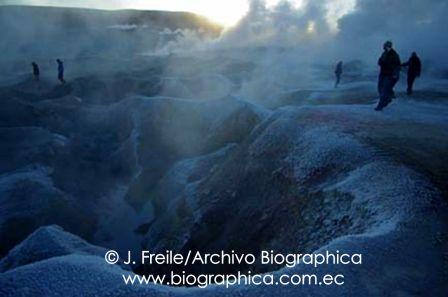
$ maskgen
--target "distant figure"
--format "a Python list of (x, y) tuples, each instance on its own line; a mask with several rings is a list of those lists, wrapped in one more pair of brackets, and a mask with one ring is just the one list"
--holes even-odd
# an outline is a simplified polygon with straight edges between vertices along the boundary
[(386, 41), (383, 46), (384, 51), (378, 61), (378, 65), (380, 66), (380, 72), (378, 82), (378, 90), (380, 98), (377, 106), (375, 109), (376, 111), (380, 111), (390, 103), (395, 96), (393, 88), (399, 79), (399, 75), (401, 64), (400, 58), (396, 51), (391, 47), (393, 46), (391, 41)]
[(63, 62), (59, 59), (55, 60), (57, 61), (58, 67), (58, 77), (59, 81), (63, 84), (65, 84), (64, 75), (64, 67)]
[(407, 78), (407, 94), (410, 95), (413, 93), (413, 86), (415, 79), (421, 75), (421, 62), (419, 58), (416, 53), (417, 52), (413, 52), (411, 56), (408, 61), (408, 62), (402, 64), (401, 66), (405, 67), (407, 66), (408, 67)]
[(343, 72), (343, 62), (341, 61), (339, 61), (336, 66), (335, 73), (336, 77), (335, 88), (337, 88), (340, 82), (341, 76)]
[(35, 80), (38, 81), (39, 81), (40, 73), (39, 67), (37, 63), (33, 62), (31, 63), (33, 70), (33, 75)]

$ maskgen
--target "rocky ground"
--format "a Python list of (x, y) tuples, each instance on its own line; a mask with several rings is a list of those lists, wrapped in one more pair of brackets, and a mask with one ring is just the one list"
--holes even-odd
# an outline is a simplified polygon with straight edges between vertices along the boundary
[[(279, 88), (258, 98), (244, 88), (244, 82), (253, 75), (256, 68), (252, 63), (240, 60), (219, 61), (181, 56), (159, 57), (152, 56), (97, 73), (79, 70), (63, 85), (58, 85), (51, 76), (44, 75), (39, 83), (24, 74), (3, 82), (0, 88), (0, 257), (0, 296), (77, 296), (82, 291), (85, 296), (194, 296), (297, 296), (298, 287), (247, 287), (191, 289), (156, 286), (124, 286), (120, 275), (131, 269), (138, 273), (153, 271), (148, 267), (109, 266), (103, 260), (104, 249), (163, 251), (167, 249), (182, 253), (191, 249), (207, 252), (230, 250), (255, 253), (271, 249), (279, 252), (333, 250), (364, 253), (366, 263), (360, 267), (341, 268), (348, 284), (331, 290), (317, 287), (300, 287), (300, 294), (314, 296), (419, 296), (442, 296), (446, 289), (448, 238), (447, 229), (448, 97), (446, 80), (426, 78), (418, 82), (418, 90), (411, 98), (402, 93), (403, 85), (398, 86), (397, 99), (383, 112), (373, 112), (376, 99), (374, 78), (361, 73), (344, 82), (339, 89), (333, 89), (331, 80), (322, 75), (319, 81), (296, 87)], [(311, 268), (299, 265), (294, 268), (256, 266), (252, 267), (186, 267), (192, 273), (244, 270), (306, 273)], [(168, 68), (189, 63), (203, 65), (193, 74)], [(334, 266), (316, 270), (335, 272)]]

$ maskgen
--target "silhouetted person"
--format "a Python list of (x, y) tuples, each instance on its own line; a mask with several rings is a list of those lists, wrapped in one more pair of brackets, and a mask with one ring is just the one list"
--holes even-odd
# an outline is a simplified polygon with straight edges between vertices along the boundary
[(64, 67), (63, 62), (59, 59), (55, 60), (57, 61), (58, 67), (58, 78), (61, 83), (65, 84), (64, 75)]
[(33, 62), (31, 63), (33, 70), (33, 75), (35, 80), (38, 81), (39, 81), (40, 73), (39, 67), (37, 63)]
[(339, 61), (336, 66), (335, 72), (336, 80), (335, 84), (335, 88), (337, 88), (340, 82), (341, 76), (343, 72), (343, 62), (341, 61)]
[(415, 81), (415, 79), (421, 75), (421, 62), (419, 58), (416, 53), (417, 52), (413, 52), (411, 56), (407, 62), (402, 64), (401, 66), (408, 67), (407, 78), (407, 94), (410, 95), (413, 93), (413, 85)]
[(399, 79), (399, 75), (401, 63), (400, 58), (396, 51), (391, 47), (393, 46), (391, 41), (386, 41), (383, 46), (384, 51), (378, 61), (378, 65), (380, 66), (380, 72), (378, 82), (378, 90), (380, 98), (377, 106), (375, 109), (376, 111), (380, 111), (390, 103), (395, 96), (393, 88)]

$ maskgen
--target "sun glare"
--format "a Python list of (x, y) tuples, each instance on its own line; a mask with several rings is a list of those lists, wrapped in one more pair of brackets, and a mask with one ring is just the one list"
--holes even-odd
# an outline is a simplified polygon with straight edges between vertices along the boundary
[(199, 14), (206, 17), (212, 21), (228, 27), (236, 24), (247, 12), (249, 8), (249, 1), (245, 0), (233, 0), (221, 1), (199, 0), (190, 1), (168, 0), (160, 1), (142, 0), (130, 0), (126, 1), (122, 1), (124, 6), (131, 7), (137, 9), (152, 9), (178, 11), (187, 11)]
[(315, 33), (316, 29), (315, 26), (315, 22), (313, 21), (309, 21), (307, 27), (307, 33), (311, 34)]
[(247, 2), (239, 0), (215, 1), (206, 0), (204, 1), (197, 1), (203, 4), (196, 7), (195, 12), (204, 16), (216, 22), (228, 27), (236, 24), (247, 12), (249, 8)]

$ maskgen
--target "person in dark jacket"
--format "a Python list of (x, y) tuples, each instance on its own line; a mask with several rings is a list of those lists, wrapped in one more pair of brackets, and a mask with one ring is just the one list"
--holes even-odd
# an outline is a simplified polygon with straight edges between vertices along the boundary
[(413, 52), (411, 56), (407, 62), (402, 64), (401, 66), (406, 67), (408, 67), (407, 78), (407, 94), (410, 95), (413, 93), (413, 85), (417, 77), (420, 77), (421, 73), (421, 62), (419, 58), (416, 53), (417, 52)]
[(31, 63), (33, 70), (33, 75), (35, 80), (38, 81), (39, 81), (40, 73), (39, 67), (37, 63), (33, 62)]
[(61, 83), (65, 84), (64, 73), (64, 67), (63, 62), (59, 59), (55, 60), (57, 61), (58, 67), (58, 78)]
[(339, 61), (336, 66), (335, 73), (336, 77), (335, 88), (337, 88), (340, 82), (341, 76), (343, 72), (343, 62), (341, 61)]
[(401, 64), (400, 58), (398, 54), (392, 47), (393, 46), (391, 41), (386, 41), (383, 46), (384, 51), (378, 61), (378, 65), (380, 66), (380, 72), (378, 82), (378, 90), (380, 98), (377, 106), (375, 109), (376, 111), (380, 111), (388, 105), (392, 100), (395, 97), (393, 88), (399, 79), (399, 75)]

